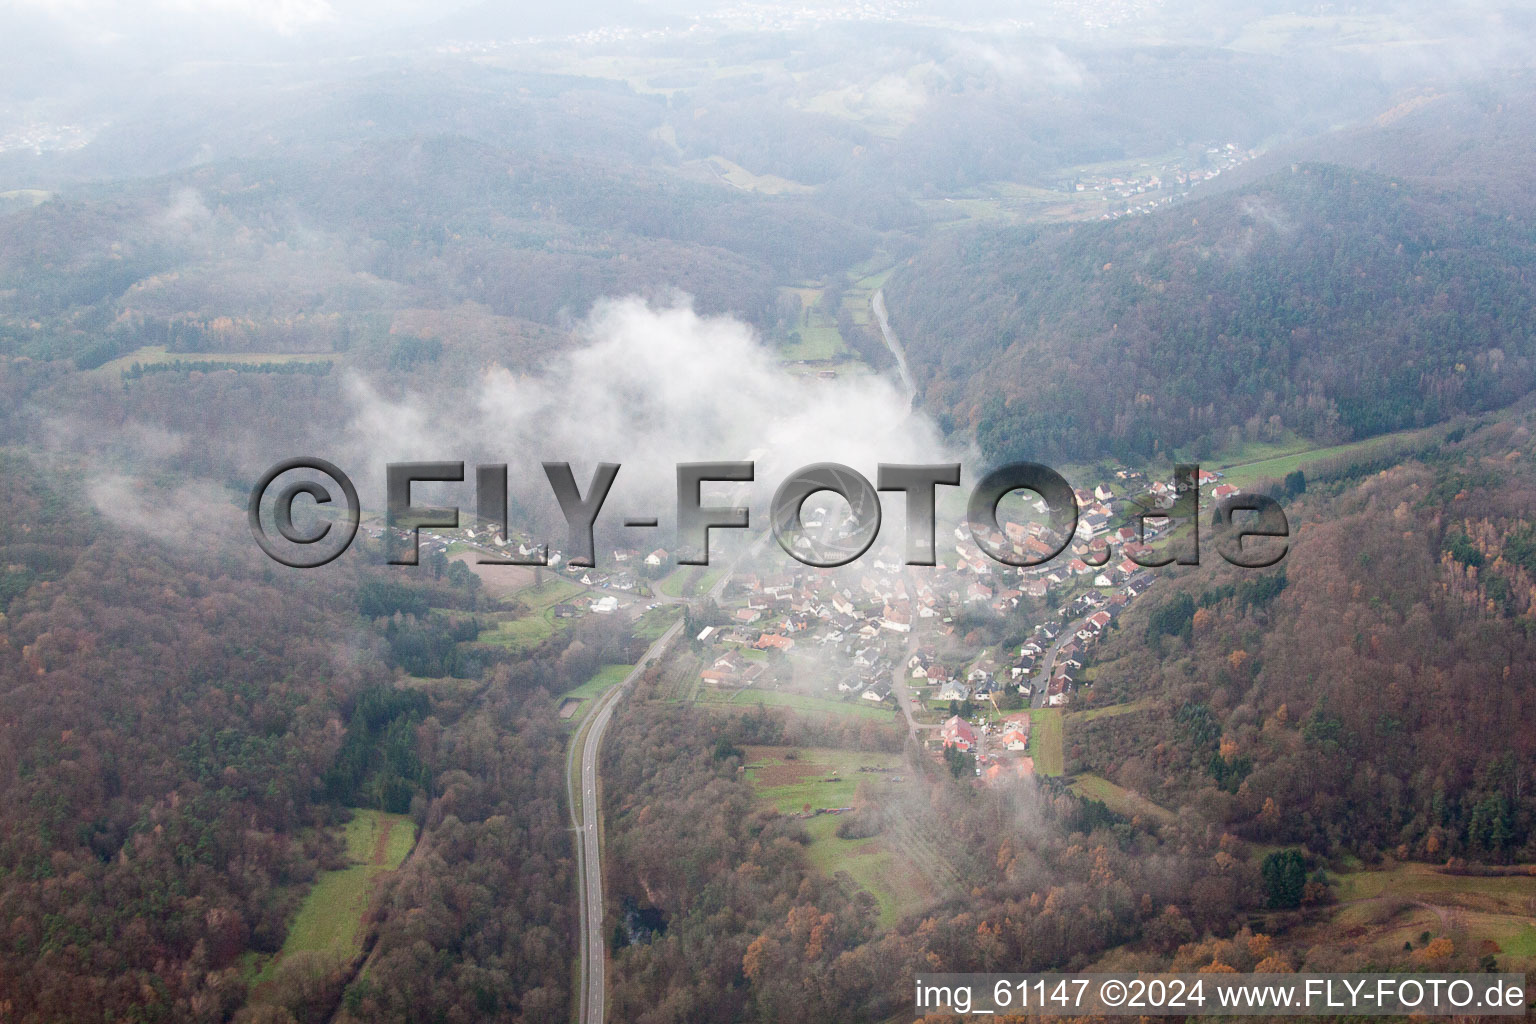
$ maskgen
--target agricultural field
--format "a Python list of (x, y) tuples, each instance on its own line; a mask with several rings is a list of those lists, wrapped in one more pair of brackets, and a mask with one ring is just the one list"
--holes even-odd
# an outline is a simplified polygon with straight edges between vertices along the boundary
[(320, 874), (302, 903), (279, 953), (264, 965), (256, 979), (258, 985), (272, 977), (285, 959), (298, 954), (315, 954), (335, 962), (348, 962), (361, 955), (363, 948), (362, 920), (378, 877), (401, 866), (415, 842), (415, 825), (408, 816), (367, 809), (354, 809), (352, 818), (343, 828), (348, 867)]
[(485, 593), (496, 598), (508, 597), (529, 589), (534, 584), (534, 569), (526, 566), (482, 564), (478, 561), (480, 550), (455, 543), (450, 546), (450, 560), (461, 562), (479, 577)]
[(1063, 717), (1059, 709), (1051, 708), (1030, 709), (1030, 728), (1027, 753), (1033, 762), (1036, 773), (1051, 776), (1061, 776), (1064, 772)]
[[(868, 782), (901, 786), (893, 780), (902, 776), (903, 767), (900, 754), (819, 748), (752, 747), (746, 748), (747, 775), (760, 799), (785, 814), (802, 814), (808, 805), (812, 810), (852, 806), (860, 783)], [(878, 835), (859, 839), (841, 839), (835, 834), (842, 815), (822, 814), (804, 819), (811, 840), (807, 856), (814, 867), (829, 875), (842, 871), (879, 902), (881, 927), (886, 927), (932, 898), (932, 885), (915, 865), (922, 852), (907, 850), (912, 823), (900, 820), (899, 801), (881, 802), (892, 815), (892, 827)]]

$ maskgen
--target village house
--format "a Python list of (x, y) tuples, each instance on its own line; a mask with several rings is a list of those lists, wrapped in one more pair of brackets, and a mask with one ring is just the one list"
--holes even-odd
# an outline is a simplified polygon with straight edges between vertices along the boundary
[(890, 698), (891, 691), (888, 685), (883, 683), (874, 683), (864, 689), (861, 695), (861, 699), (873, 702), (882, 702)]
[(757, 650), (777, 649), (786, 652), (795, 646), (795, 640), (783, 635), (774, 633), (764, 633), (753, 645)]
[(729, 685), (735, 683), (741, 675), (744, 667), (742, 659), (734, 652), (728, 652), (715, 659), (711, 666), (701, 672), (701, 679), (705, 682), (712, 685)]
[(953, 747), (963, 752), (968, 752), (975, 746), (976, 740), (974, 730), (968, 721), (957, 715), (947, 720), (940, 729), (940, 738), (946, 748)]
[(938, 699), (945, 701), (963, 701), (970, 698), (970, 689), (966, 684), (957, 680), (950, 680), (942, 685), (938, 693)]

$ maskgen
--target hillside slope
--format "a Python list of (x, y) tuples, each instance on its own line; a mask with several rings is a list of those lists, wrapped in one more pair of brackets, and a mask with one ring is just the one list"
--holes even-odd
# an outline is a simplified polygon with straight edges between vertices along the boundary
[(1197, 452), (1290, 429), (1324, 441), (1366, 436), (1507, 404), (1536, 384), (1531, 318), (1536, 250), (1527, 224), (1458, 196), (1331, 165), (1299, 165), (1247, 189), (1174, 206), (1156, 214), (1088, 225), (982, 231), (938, 239), (895, 275), (886, 289), (893, 323), (904, 340), (928, 407), (971, 429), (987, 457), (1086, 458), (1109, 453), (1128, 459), (1190, 446)]
[(1067, 771), (1100, 773), (1167, 806), (1193, 806), (1207, 819), (1258, 843), (1303, 843), (1319, 854), (1395, 855), (1443, 862), (1447, 855), (1494, 862), (1529, 859), (1536, 836), (1536, 737), (1523, 725), (1536, 713), (1536, 526), (1530, 511), (1536, 491), (1529, 410), (1473, 430), (1452, 430), (1444, 443), (1398, 465), (1339, 466), (1287, 504), (1294, 536), (1282, 567), (1254, 573), (1202, 565), (1173, 578), (1154, 600), (1129, 612), (1097, 655), (1090, 705), (1129, 699), (1151, 702), (1140, 715), (1100, 716), (1067, 729)]

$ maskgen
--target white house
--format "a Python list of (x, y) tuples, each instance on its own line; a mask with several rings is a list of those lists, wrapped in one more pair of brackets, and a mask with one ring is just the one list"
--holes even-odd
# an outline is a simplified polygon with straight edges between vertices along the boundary
[(962, 701), (968, 699), (970, 695), (970, 691), (967, 685), (956, 680), (952, 680), (944, 685), (938, 692), (938, 700), (955, 700)]

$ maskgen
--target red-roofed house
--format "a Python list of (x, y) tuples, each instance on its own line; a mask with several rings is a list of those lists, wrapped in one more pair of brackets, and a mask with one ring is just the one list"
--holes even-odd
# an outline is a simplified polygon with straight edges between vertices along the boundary
[(940, 735), (945, 747), (954, 747), (962, 751), (970, 751), (975, 744), (975, 734), (970, 724), (964, 719), (957, 715), (946, 721), (941, 728)]
[(759, 650), (765, 650), (769, 648), (775, 648), (786, 651), (792, 648), (796, 644), (793, 639), (779, 634), (765, 633), (752, 645)]

